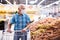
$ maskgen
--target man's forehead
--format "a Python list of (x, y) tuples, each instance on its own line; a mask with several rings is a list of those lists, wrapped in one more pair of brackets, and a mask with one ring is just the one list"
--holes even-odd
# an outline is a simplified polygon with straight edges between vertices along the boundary
[(24, 4), (20, 4), (18, 8), (24, 8), (26, 6)]

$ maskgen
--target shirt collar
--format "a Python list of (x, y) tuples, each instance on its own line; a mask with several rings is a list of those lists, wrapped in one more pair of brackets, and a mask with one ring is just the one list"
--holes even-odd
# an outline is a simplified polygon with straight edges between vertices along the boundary
[(23, 16), (25, 14), (20, 15), (17, 13), (18, 16)]

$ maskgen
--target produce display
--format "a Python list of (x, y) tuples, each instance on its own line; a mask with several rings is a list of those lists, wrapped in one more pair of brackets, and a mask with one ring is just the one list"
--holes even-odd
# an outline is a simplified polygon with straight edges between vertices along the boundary
[(1, 4), (0, 7), (0, 13), (6, 13), (9, 12), (7, 13), (16, 12), (18, 10), (18, 6), (16, 5), (5, 5)]
[[(56, 38), (58, 38), (59, 37), (60, 38), (60, 18), (46, 18), (42, 20), (39, 20), (40, 21), (34, 22), (27, 26), (30, 28), (30, 31), (31, 31), (31, 40), (56, 40)], [(58, 39), (57, 39), (58, 40)], [(60, 40), (60, 39), (59, 40)]]

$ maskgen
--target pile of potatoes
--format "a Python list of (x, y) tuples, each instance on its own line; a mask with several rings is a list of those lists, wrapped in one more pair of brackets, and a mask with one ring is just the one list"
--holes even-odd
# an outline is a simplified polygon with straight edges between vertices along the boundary
[(46, 18), (42, 20), (40, 20), (36, 22), (31, 23), (29, 26), (31, 33), (31, 40), (54, 40), (52, 39), (60, 35), (60, 18)]

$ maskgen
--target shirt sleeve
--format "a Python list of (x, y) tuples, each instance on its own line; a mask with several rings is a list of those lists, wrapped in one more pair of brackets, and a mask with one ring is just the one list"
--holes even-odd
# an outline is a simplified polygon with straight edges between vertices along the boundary
[(27, 23), (30, 23), (30, 18), (27, 14)]
[(15, 16), (13, 16), (10, 21), (10, 24), (14, 24), (15, 22)]

